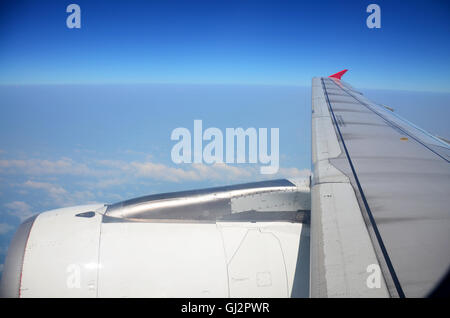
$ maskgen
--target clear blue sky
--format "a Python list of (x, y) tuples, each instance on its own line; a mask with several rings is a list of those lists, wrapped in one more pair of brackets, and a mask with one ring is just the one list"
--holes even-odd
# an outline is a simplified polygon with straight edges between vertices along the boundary
[[(58, 207), (93, 202), (110, 203), (140, 195), (265, 179), (252, 164), (227, 167), (198, 167), (190, 165), (175, 165), (170, 158), (172, 129), (179, 127), (192, 128), (194, 119), (202, 119), (205, 127), (232, 128), (280, 128), (280, 173), (276, 177), (305, 176), (310, 168), (311, 78), (350, 68), (344, 79), (375, 101), (391, 106), (401, 115), (433, 133), (449, 138), (450, 96), (450, 26), (448, 1), (281, 1), (218, 0), (198, 1), (97, 1), (91, 0), (51, 1), (39, 0), (31, 1), (8, 0), (0, 2), (0, 275), (7, 247), (17, 225), (29, 215)], [(66, 6), (75, 2), (81, 6), (82, 29), (66, 28)], [(373, 2), (381, 6), (381, 29), (371, 30), (366, 27), (366, 6)]]
[[(9, 1), (2, 1), (0, 20), (0, 83), (95, 83), (156, 82), (197, 83), (249, 83), (309, 85), (312, 75), (325, 75), (344, 68), (351, 68), (348, 80), (358, 83), (361, 87), (439, 91), (450, 91), (450, 67), (449, 14), (450, 3), (446, 1), (375, 1), (381, 8), (382, 29), (367, 29), (365, 22), (367, 5), (374, 1), (266, 1), (260, 0), (190, 1), (96, 1), (88, 0), (66, 1)], [(82, 29), (68, 29), (65, 24), (66, 16), (65, 7), (72, 2), (79, 4), (82, 11)]]

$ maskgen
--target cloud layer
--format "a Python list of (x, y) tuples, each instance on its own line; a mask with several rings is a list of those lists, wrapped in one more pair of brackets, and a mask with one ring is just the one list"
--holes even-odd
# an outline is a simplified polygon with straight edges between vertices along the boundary
[[(260, 175), (258, 165), (199, 164), (169, 165), (148, 160), (141, 161), (135, 160), (128, 161), (122, 160), (98, 159), (80, 162), (66, 157), (55, 160), (31, 159), (0, 159), (0, 176), (20, 176), (24, 181), (12, 186), (22, 195), (20, 200), (14, 200), (3, 204), (9, 214), (19, 217), (21, 221), (33, 214), (35, 205), (53, 207), (59, 207), (112, 200), (116, 201), (133, 195), (133, 191), (122, 193), (125, 189), (129, 189), (140, 184), (169, 183), (176, 183), (203, 184), (201, 186), (220, 183), (227, 184), (262, 180), (270, 178), (298, 178), (308, 176), (311, 171), (294, 168), (280, 168), (277, 174), (271, 175)], [(31, 195), (38, 197), (38, 202), (27, 200)]]

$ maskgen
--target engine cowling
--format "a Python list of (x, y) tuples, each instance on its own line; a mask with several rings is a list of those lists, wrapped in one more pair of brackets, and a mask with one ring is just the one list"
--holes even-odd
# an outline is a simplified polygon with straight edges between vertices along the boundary
[(149, 196), (130, 200), (111, 205), (98, 204), (72, 207), (44, 212), (25, 221), (18, 229), (9, 248), (0, 289), (2, 297), (273, 297), (308, 296), (309, 258), (309, 188), (306, 182), (294, 184), (286, 180), (281, 183), (261, 183)]

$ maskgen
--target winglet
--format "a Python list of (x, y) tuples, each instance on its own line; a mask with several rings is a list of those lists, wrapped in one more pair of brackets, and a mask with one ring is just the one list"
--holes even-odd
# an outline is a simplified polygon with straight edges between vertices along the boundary
[(329, 76), (331, 78), (335, 78), (340, 80), (343, 75), (349, 70), (347, 69), (345, 69), (341, 71)]

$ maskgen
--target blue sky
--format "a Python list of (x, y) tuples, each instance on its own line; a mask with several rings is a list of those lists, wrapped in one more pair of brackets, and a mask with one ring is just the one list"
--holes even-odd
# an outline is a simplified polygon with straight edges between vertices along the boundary
[[(202, 166), (173, 164), (169, 155), (174, 142), (169, 137), (174, 128), (185, 127), (192, 130), (194, 119), (202, 119), (204, 127), (232, 128), (241, 127), (280, 128), (280, 172), (275, 177), (306, 176), (310, 168), (310, 125), (311, 77), (331, 74), (345, 68), (351, 69), (344, 78), (373, 100), (394, 107), (396, 112), (433, 133), (449, 138), (450, 70), (448, 1), (375, 1), (381, 8), (382, 29), (370, 30), (365, 25), (367, 1), (230, 1), (7, 1), (0, 3), (0, 271), (8, 244), (17, 225), (29, 215), (57, 207), (94, 202), (110, 203), (140, 195), (265, 179), (254, 165)], [(82, 29), (67, 29), (65, 7), (72, 2), (81, 5)]]
[(246, 0), (208, 1), (76, 1), (82, 9), (82, 29), (67, 29), (65, 22), (67, 15), (65, 8), (71, 1), (2, 1), (0, 25), (0, 70), (0, 83), (117, 83), (154, 82), (199, 83), (239, 83), (309, 85), (311, 76), (325, 74), (345, 68), (352, 69), (347, 80), (359, 83), (360, 87), (437, 91), (450, 91), (449, 73), (450, 69), (448, 58), (450, 54), (448, 13), (450, 4), (446, 1), (377, 1), (381, 8), (382, 29), (367, 29), (365, 22), (367, 17), (366, 6), (374, 1), (250, 1)]

